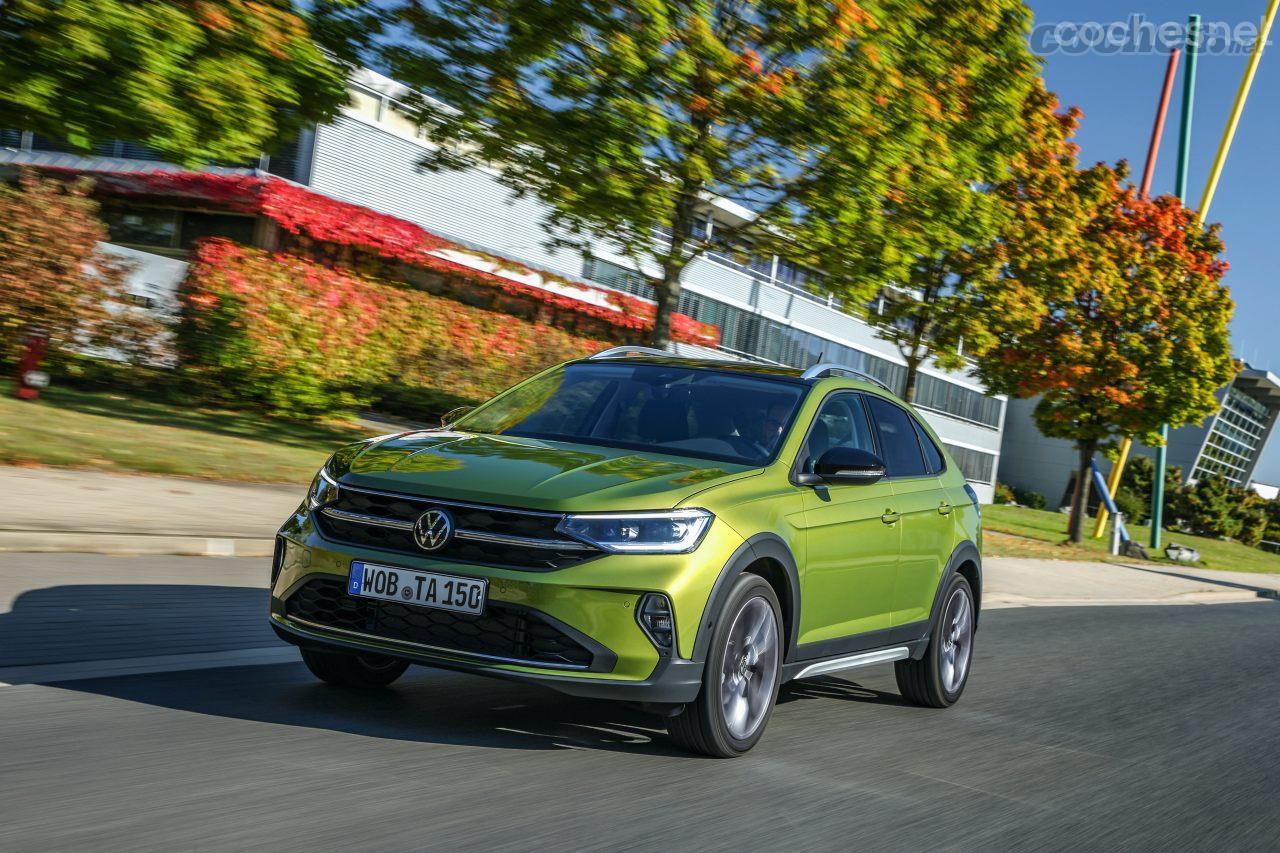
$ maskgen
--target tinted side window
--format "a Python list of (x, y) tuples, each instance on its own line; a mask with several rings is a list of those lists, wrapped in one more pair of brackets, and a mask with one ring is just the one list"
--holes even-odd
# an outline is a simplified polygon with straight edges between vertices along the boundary
[(870, 426), (859, 396), (855, 394), (838, 394), (825, 401), (814, 421), (804, 453), (805, 457), (801, 469), (810, 474), (818, 458), (828, 449), (839, 446), (852, 447), (874, 452)]
[(897, 477), (926, 475), (927, 471), (918, 438), (910, 416), (901, 408), (879, 397), (869, 396), (867, 400), (879, 433), (881, 455), (885, 463), (889, 476)]
[(912, 419), (916, 430), (920, 444), (923, 450), (929, 473), (936, 474), (941, 473), (945, 467), (945, 463), (942, 454), (927, 432), (919, 422)]

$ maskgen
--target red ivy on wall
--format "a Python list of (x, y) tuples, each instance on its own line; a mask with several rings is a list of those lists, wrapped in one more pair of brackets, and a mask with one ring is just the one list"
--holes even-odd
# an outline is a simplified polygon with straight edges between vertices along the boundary
[[(198, 201), (231, 211), (266, 216), (287, 232), (321, 243), (340, 246), (421, 267), (477, 287), (494, 288), (506, 294), (541, 303), (555, 310), (585, 315), (639, 335), (652, 327), (655, 310), (653, 303), (623, 293), (551, 276), (503, 258), (489, 258), (505, 269), (521, 274), (538, 274), (546, 281), (603, 294), (612, 308), (587, 302), (438, 257), (435, 252), (448, 249), (479, 255), (409, 222), (365, 207), (336, 200), (272, 176), (169, 171), (151, 171), (133, 173), (93, 173), (100, 191), (114, 195)], [(679, 313), (672, 317), (672, 338), (681, 342), (707, 346), (719, 344), (719, 328)]]
[(179, 341), (188, 375), (213, 395), (225, 394), (238, 401), (254, 400), (278, 412), (301, 414), (369, 404), (387, 382), (403, 388), (434, 388), (464, 399), (483, 400), (550, 364), (585, 356), (607, 347), (605, 341), (426, 292), (397, 286), (348, 270), (340, 270), (288, 253), (271, 254), (216, 238), (199, 244), (180, 294), (182, 308)]

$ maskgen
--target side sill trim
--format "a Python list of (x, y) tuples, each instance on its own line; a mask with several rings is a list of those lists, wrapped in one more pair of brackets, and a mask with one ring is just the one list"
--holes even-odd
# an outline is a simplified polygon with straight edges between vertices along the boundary
[(910, 657), (910, 649), (906, 646), (898, 646), (811, 663), (799, 671), (793, 678), (798, 679), (810, 677), (876, 664), (901, 660)]

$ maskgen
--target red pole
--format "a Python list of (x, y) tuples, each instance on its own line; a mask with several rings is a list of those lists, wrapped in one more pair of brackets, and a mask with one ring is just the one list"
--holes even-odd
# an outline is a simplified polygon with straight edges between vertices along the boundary
[[(1181, 48), (1176, 48), (1170, 53), (1161, 97), (1151, 136), (1140, 192), (1142, 198), (1149, 197), (1160, 146), (1163, 134), (1181, 52)], [(1119, 457), (1113, 467), (1106, 484), (1110, 494), (1114, 495), (1120, 486), (1127, 461), (1132, 448), (1132, 437), (1126, 437), (1121, 444)], [(1105, 506), (1099, 506), (1093, 538), (1099, 538), (1104, 534), (1109, 514)]]
[(1181, 53), (1181, 48), (1175, 48), (1170, 54), (1162, 93), (1153, 129), (1140, 191), (1143, 198), (1149, 197), (1160, 146), (1163, 134)]

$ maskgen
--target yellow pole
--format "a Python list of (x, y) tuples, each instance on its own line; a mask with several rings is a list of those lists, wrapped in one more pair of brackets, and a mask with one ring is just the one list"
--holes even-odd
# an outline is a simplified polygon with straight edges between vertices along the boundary
[[(1216, 193), (1266, 45), (1280, 8), (1280, 0), (1270, 0), (1257, 40), (1254, 45), (1212, 168), (1198, 213), (1198, 223), (1203, 226)], [(1108, 484), (1113, 498), (1122, 476), (1132, 445), (1131, 438), (1124, 438), (1117, 462), (1112, 471)], [(1103, 505), (1099, 510), (1094, 537), (1099, 538), (1104, 534), (1109, 512)]]
[(1280, 7), (1280, 0), (1270, 0), (1257, 41), (1254, 46), (1206, 186), (1205, 192), (1199, 208), (1199, 222), (1203, 225), (1207, 218), (1209, 209), (1214, 199), (1226, 162), (1267, 42)]
[[(1107, 484), (1113, 501), (1132, 447), (1132, 439), (1126, 437), (1121, 445), (1119, 454), (1110, 474)], [(1109, 512), (1104, 503), (1100, 503), (1094, 533), (1094, 538), (1101, 538), (1104, 534), (1109, 516)]]

